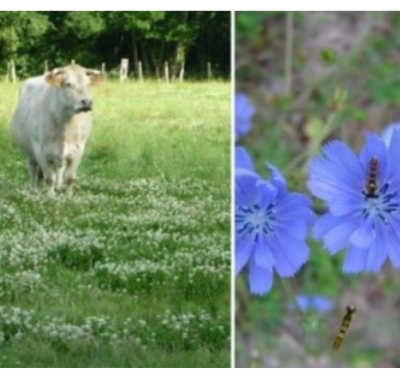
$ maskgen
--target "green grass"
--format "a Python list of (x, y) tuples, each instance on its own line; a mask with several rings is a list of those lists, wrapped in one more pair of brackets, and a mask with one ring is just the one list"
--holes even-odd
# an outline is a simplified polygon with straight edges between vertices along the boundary
[(61, 193), (49, 200), (43, 187), (37, 195), (29, 191), (27, 171), (24, 158), (10, 140), (9, 123), (17, 100), (18, 86), (0, 84), (0, 292), (0, 367), (226, 367), (230, 366), (230, 121), (230, 84), (213, 82), (178, 84), (146, 83), (104, 83), (92, 90), (95, 106), (93, 132), (79, 169), (75, 196), (69, 200)]

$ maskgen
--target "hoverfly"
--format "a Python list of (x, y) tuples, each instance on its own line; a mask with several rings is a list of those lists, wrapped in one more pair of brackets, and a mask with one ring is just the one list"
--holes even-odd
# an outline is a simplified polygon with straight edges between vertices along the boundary
[(378, 188), (378, 160), (375, 155), (370, 159), (368, 167), (368, 179), (365, 187), (366, 191), (364, 193), (367, 199), (368, 198), (377, 198), (378, 196), (376, 192), (377, 192)]
[(356, 307), (354, 306), (347, 306), (346, 309), (346, 313), (343, 318), (339, 331), (339, 332), (333, 342), (332, 348), (335, 350), (339, 349), (343, 341), (347, 331), (354, 316), (356, 312)]

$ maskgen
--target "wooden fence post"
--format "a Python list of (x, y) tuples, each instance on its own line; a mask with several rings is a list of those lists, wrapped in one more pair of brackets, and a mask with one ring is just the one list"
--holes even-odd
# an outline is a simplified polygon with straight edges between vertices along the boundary
[(44, 63), (44, 73), (47, 73), (49, 71), (48, 64), (48, 60), (45, 60)]
[(179, 75), (179, 81), (182, 82), (183, 82), (184, 79), (185, 63), (186, 62), (182, 61)]
[(129, 60), (125, 58), (123, 58), (121, 59), (120, 72), (120, 82), (122, 82), (126, 80), (127, 79), (128, 71)]
[(12, 83), (16, 83), (17, 81), (16, 69), (15, 68), (14, 60), (11, 60), (10, 67), (10, 75), (11, 81)]
[(138, 76), (139, 82), (143, 82), (143, 75), (142, 62), (140, 61), (138, 61)]
[(101, 71), (103, 78), (103, 80), (106, 80), (106, 65), (104, 61), (101, 65)]
[(8, 83), (9, 83), (10, 80), (9, 75), (10, 69), (10, 65), (8, 61), (7, 62), (7, 66), (5, 78), (5, 82)]
[(212, 71), (212, 69), (211, 62), (208, 62), (207, 65), (207, 74), (208, 80), (211, 80), (213, 76)]
[(169, 83), (169, 68), (167, 60), (165, 63), (164, 73), (165, 71), (165, 79), (166, 83)]

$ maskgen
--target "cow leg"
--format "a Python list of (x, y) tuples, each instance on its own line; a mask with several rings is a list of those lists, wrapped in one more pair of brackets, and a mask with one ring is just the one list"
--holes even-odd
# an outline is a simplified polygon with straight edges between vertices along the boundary
[(73, 195), (73, 187), (76, 177), (76, 171), (82, 158), (83, 150), (82, 148), (73, 159), (67, 161), (66, 169), (64, 175), (64, 179), (66, 186), (66, 193), (69, 198)]
[(51, 162), (44, 161), (42, 164), (43, 177), (47, 185), (48, 195), (52, 197), (55, 195), (55, 191), (56, 173), (53, 163)]
[(31, 158), (29, 159), (28, 160), (28, 169), (30, 178), (30, 182), (32, 190), (36, 191), (38, 183), (39, 177), (39, 171), (40, 169), (38, 164), (36, 160)]
[(56, 182), (55, 186), (56, 190), (61, 190), (63, 183), (63, 176), (65, 167), (63, 166), (59, 167), (57, 167), (56, 172)]
[(43, 172), (40, 166), (38, 168), (38, 187), (40, 184), (42, 180), (43, 182), (44, 178)]
[(49, 196), (52, 197), (55, 195), (55, 183), (56, 177), (55, 172), (53, 172), (45, 174), (45, 181), (47, 185), (48, 193)]

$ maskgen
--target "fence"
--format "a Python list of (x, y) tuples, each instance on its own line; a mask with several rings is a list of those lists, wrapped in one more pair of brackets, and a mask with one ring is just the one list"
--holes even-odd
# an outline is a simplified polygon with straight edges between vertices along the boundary
[[(160, 76), (160, 69), (158, 66), (155, 71), (155, 76), (159, 82), (163, 81), (167, 83), (178, 81), (183, 82), (185, 78), (185, 62), (183, 61), (178, 65), (174, 65), (173, 68), (178, 70), (171, 75), (171, 65), (167, 60), (163, 66), (163, 74)], [(117, 67), (107, 71), (105, 61), (100, 65), (102, 74), (105, 78), (109, 77), (117, 79), (121, 82), (126, 82), (129, 78), (129, 60), (126, 58), (122, 58), (120, 63)], [(5, 77), (6, 82), (16, 83), (18, 80), (16, 65), (14, 60), (12, 60), (7, 63), (7, 69)], [(145, 73), (142, 62), (138, 60), (135, 71), (131, 75), (139, 82), (145, 82)], [(204, 72), (205, 76), (208, 80), (213, 80), (213, 74), (211, 62), (208, 62)], [(45, 73), (49, 71), (50, 66), (48, 60), (43, 61), (43, 72)], [(75, 60), (71, 60), (71, 64), (75, 64)], [(154, 78), (154, 76), (149, 76), (149, 78)]]

